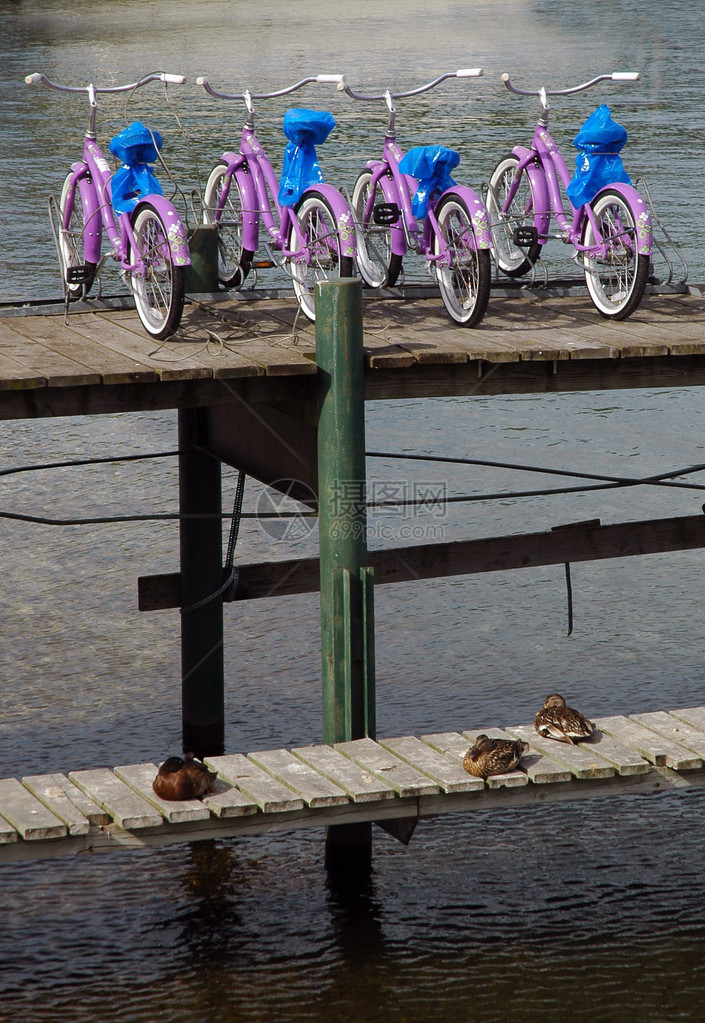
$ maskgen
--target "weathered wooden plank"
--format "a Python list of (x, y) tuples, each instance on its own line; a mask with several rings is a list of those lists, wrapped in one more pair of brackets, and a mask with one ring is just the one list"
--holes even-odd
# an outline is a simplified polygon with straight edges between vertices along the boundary
[(697, 707), (683, 708), (672, 710), (669, 712), (673, 717), (690, 725), (700, 731), (705, 731), (705, 707), (699, 706)]
[(370, 738), (362, 738), (352, 741), (336, 743), (334, 748), (367, 771), (388, 784), (402, 797), (417, 797), (423, 795), (431, 795), (439, 791), (439, 785), (400, 759)]
[(287, 750), (281, 749), (249, 753), (248, 758), (269, 774), (298, 793), (309, 807), (320, 807), (347, 804), (350, 797), (336, 784)]
[[(461, 764), (472, 743), (465, 736), (461, 736), (459, 731), (435, 731), (421, 737), (422, 741), (445, 757), (449, 757), (457, 764)], [(484, 788), (481, 777), (474, 780), (477, 788)]]
[(49, 774), (23, 777), (22, 784), (53, 813), (67, 825), (69, 835), (87, 834), (91, 825), (105, 825), (111, 822), (110, 816), (96, 803), (76, 786), (62, 773)]
[(291, 749), (293, 754), (339, 786), (356, 803), (394, 799), (395, 791), (392, 786), (361, 767), (332, 746), (311, 746)]
[(208, 819), (210, 812), (200, 799), (177, 801), (169, 801), (161, 799), (153, 790), (152, 784), (158, 772), (157, 766), (152, 763), (137, 764), (118, 766), (114, 768), (115, 774), (148, 803), (155, 807), (169, 823), (179, 823), (188, 821)]
[(225, 782), (222, 778), (218, 777), (214, 784), (215, 791), (203, 797), (203, 803), (215, 817), (224, 818), (250, 816), (259, 812), (257, 804), (237, 788)]
[(70, 772), (68, 776), (70, 780), (106, 810), (119, 826), (128, 830), (160, 826), (163, 822), (163, 817), (153, 806), (135, 792), (108, 768), (100, 768)]
[(16, 842), (18, 838), (18, 834), (16, 830), (5, 818), (0, 815), (0, 846), (3, 845)]
[[(97, 344), (74, 329), (74, 325), (84, 322), (98, 322), (94, 313), (85, 313), (70, 316), (68, 327), (63, 316), (24, 317), (12, 321), (13, 329), (24, 334), (29, 339), (39, 341), (49, 350), (48, 361), (53, 368), (52, 376), (64, 386), (89, 383), (88, 374), (98, 374), (103, 383), (118, 383), (143, 382), (158, 379), (155, 370), (129, 357)], [(62, 365), (70, 359), (75, 363), (75, 380), (71, 380), (71, 375)]]
[(649, 768), (648, 762), (637, 752), (611, 735), (596, 729), (589, 743), (590, 747), (596, 750), (600, 756), (615, 766), (619, 774), (624, 776), (628, 775), (646, 773)]
[(701, 759), (705, 758), (705, 733), (663, 711), (632, 714), (628, 716), (631, 720), (675, 742), (696, 754)]
[(691, 770), (703, 767), (703, 760), (688, 749), (624, 716), (617, 715), (594, 719), (595, 726), (638, 752), (650, 762), (658, 766), (665, 766), (678, 770)]
[(532, 748), (538, 751), (562, 767), (568, 769), (577, 779), (594, 779), (609, 778), (617, 772), (615, 766), (602, 758), (590, 744), (571, 745), (542, 737), (537, 733), (532, 725), (508, 726), (504, 729), (513, 737), (529, 742)]
[(380, 739), (379, 744), (432, 780), (446, 793), (470, 791), (479, 787), (476, 783), (479, 779), (474, 778), (455, 762), (444, 756), (431, 746), (415, 736), (407, 736), (398, 738)]
[[(46, 385), (50, 387), (61, 387), (69, 384), (78, 386), (100, 383), (101, 379), (100, 375), (85, 366), (85, 354), (82, 360), (75, 357), (76, 353), (65, 355), (42, 343), (40, 337), (34, 336), (38, 331), (33, 332), (30, 325), (24, 322), (30, 318), (0, 319), (0, 353), (4, 359), (11, 359), (15, 363), (5, 362), (0, 367), (0, 374), (9, 373), (10, 379), (19, 379), (19, 367), (23, 367), (24, 372), (29, 380), (35, 375), (45, 378)], [(24, 323), (29, 329), (21, 330)]]
[[(105, 383), (120, 383), (131, 378), (131, 374), (153, 373), (162, 380), (188, 380), (212, 377), (212, 370), (197, 360), (192, 359), (188, 351), (175, 352), (173, 347), (165, 348), (166, 342), (161, 343), (147, 336), (135, 310), (118, 313), (107, 311), (73, 314), (69, 320), (69, 325), (86, 348), (97, 353), (96, 360), (102, 368)], [(208, 339), (205, 334), (197, 347), (202, 348)]]
[(0, 779), (0, 813), (16, 830), (24, 840), (30, 841), (66, 837), (67, 831), (66, 824), (54, 814), (27, 789), (17, 779)]
[(301, 809), (304, 805), (303, 799), (290, 788), (268, 774), (241, 753), (204, 758), (206, 765), (223, 777), (227, 782), (236, 787), (259, 806), (264, 813), (285, 812)]
[[(541, 784), (562, 783), (570, 781), (573, 777), (570, 771), (535, 750), (530, 749), (521, 759), (516, 771), (510, 772), (509, 778), (518, 772), (523, 772), (527, 779), (535, 784)], [(485, 728), (474, 732), (470, 730), (464, 731), (463, 735), (472, 743), (480, 731), (492, 738), (513, 739), (511, 735), (502, 729), (496, 728)]]

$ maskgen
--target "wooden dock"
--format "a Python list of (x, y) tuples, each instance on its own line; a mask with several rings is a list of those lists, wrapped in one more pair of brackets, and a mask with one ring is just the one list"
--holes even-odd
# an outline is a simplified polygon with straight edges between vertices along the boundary
[[(596, 741), (574, 748), (540, 739), (529, 725), (504, 729), (532, 745), (519, 770), (485, 783), (464, 773), (461, 759), (475, 735), (488, 728), (416, 737), (335, 741), (326, 732), (332, 706), (324, 691), (324, 735), (329, 745), (244, 754), (206, 755), (223, 751), (222, 604), (209, 597), (222, 591), (220, 462), (229, 464), (268, 484), (295, 478), (306, 494), (318, 493), (318, 418), (325, 374), (318, 372), (315, 327), (299, 317), (293, 296), (249, 294), (190, 297), (178, 336), (158, 344), (144, 334), (131, 302), (97, 299), (71, 307), (43, 306), (0, 310), (0, 419), (11, 419), (175, 409), (179, 418), (181, 573), (140, 582), (142, 608), (188, 607), (181, 620), (184, 747), (201, 754), (218, 773), (217, 792), (195, 803), (164, 804), (153, 795), (154, 763), (0, 780), (0, 862), (328, 825), (332, 849), (349, 824), (375, 822), (403, 838), (420, 818), (476, 809), (530, 805), (589, 797), (650, 793), (705, 784), (705, 707), (598, 719)], [(435, 288), (365, 296), (355, 352), (362, 335), (363, 367), (354, 401), (395, 398), (703, 385), (705, 381), (705, 301), (701, 287), (652, 289), (632, 318), (618, 324), (601, 318), (580, 288), (495, 288), (487, 316), (478, 329), (459, 329), (449, 321)], [(693, 517), (613, 526), (582, 522), (559, 532), (376, 552), (387, 561), (364, 568), (367, 623), (358, 638), (367, 652), (364, 705), (374, 706), (372, 569), (377, 582), (399, 581), (398, 557), (415, 558), (413, 578), (666, 551), (705, 546), (705, 519)], [(262, 572), (282, 572), (276, 564), (243, 569), (239, 600), (261, 595)], [(295, 592), (315, 588), (324, 574), (314, 562), (296, 566)], [(375, 735), (374, 729), (357, 723), (347, 736)], [(197, 519), (210, 522), (205, 534)]]
[[(299, 315), (294, 297), (246, 294), (193, 297), (187, 305), (178, 337), (160, 344), (145, 336), (130, 300), (96, 300), (73, 305), (66, 320), (61, 306), (45, 305), (0, 310), (0, 418), (6, 419), (237, 404), (238, 400), (284, 402), (294, 399), (303, 411), (315, 393), (315, 327)], [(635, 314), (625, 322), (613, 323), (601, 318), (581, 289), (495, 289), (485, 321), (476, 329), (456, 328), (448, 318), (435, 288), (415, 288), (409, 297), (364, 296), (365, 399), (704, 384), (705, 380), (705, 302), (700, 288), (649, 294)]]
[[(403, 821), (409, 834), (418, 819), (495, 808), (534, 806), (586, 798), (646, 794), (705, 786), (705, 706), (594, 719), (597, 730), (591, 741), (574, 747), (539, 737), (531, 725), (469, 729), (462, 731), (374, 740), (367, 738), (326, 746), (312, 746), (205, 758), (210, 767), (218, 772), (216, 791), (200, 800), (166, 803), (151, 790), (158, 765), (149, 763), (0, 780), (0, 863), (84, 853), (146, 848), (188, 841), (244, 837), (278, 831), (372, 821), (384, 826)], [(482, 781), (464, 772), (461, 758), (481, 730), (492, 736), (521, 738), (531, 743), (517, 770)]]

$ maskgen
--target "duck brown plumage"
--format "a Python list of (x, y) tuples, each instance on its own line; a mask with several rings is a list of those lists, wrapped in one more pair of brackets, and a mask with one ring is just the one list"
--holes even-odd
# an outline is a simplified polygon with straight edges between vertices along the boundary
[(529, 744), (521, 740), (511, 740), (496, 738), (490, 738), (483, 733), (477, 736), (473, 745), (465, 755), (463, 763), (464, 769), (472, 775), (485, 779), (490, 776), (506, 773), (517, 766), (523, 754), (529, 750)]
[(192, 753), (186, 753), (183, 759), (177, 756), (169, 757), (160, 767), (158, 773), (153, 782), (153, 789), (160, 798), (167, 800), (188, 800), (198, 798), (209, 791), (213, 791), (213, 783), (217, 777), (217, 773), (209, 770), (200, 760), (195, 759)]
[(589, 739), (594, 732), (594, 724), (590, 721), (580, 712), (566, 705), (565, 699), (559, 694), (550, 694), (546, 699), (543, 706), (535, 718), (535, 728), (538, 733), (545, 737), (572, 744)]

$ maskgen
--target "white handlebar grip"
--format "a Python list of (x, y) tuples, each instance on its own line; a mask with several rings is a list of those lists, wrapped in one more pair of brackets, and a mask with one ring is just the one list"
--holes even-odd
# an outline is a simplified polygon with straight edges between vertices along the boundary
[(339, 74), (320, 74), (316, 76), (316, 83), (330, 83), (339, 85), (344, 82), (344, 76)]
[(207, 82), (207, 79), (203, 76), (199, 76), (196, 80), (196, 85), (200, 86), (204, 86)]
[(456, 77), (460, 78), (469, 77), (480, 77), (484, 75), (484, 69), (480, 67), (481, 68), (473, 68), (459, 69), (456, 73)]
[(501, 81), (505, 83), (509, 82), (510, 78), (510, 77), (509, 73), (504, 72), (501, 76)]
[(165, 83), (176, 84), (185, 84), (186, 80), (185, 76), (164, 73), (160, 75), (161, 80)]
[(25, 77), (25, 83), (29, 85), (36, 84), (40, 84), (42, 80), (42, 75), (39, 73), (33, 73)]
[(640, 79), (640, 72), (616, 72), (611, 75), (612, 81), (635, 81)]

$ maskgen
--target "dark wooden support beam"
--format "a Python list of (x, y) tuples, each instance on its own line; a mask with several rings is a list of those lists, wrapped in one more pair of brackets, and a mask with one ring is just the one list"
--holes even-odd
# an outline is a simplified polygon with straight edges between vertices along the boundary
[[(370, 551), (368, 557), (376, 585), (514, 569), (705, 548), (705, 514), (605, 525), (583, 524), (535, 533)], [(319, 586), (319, 561), (314, 558), (241, 565), (236, 600), (246, 600), (317, 591)], [(157, 610), (178, 606), (179, 595), (178, 574), (139, 578), (139, 610)]]
[(228, 405), (211, 407), (205, 410), (207, 421), (207, 437), (203, 448), (223, 462), (280, 491), (295, 499), (311, 505), (315, 503), (318, 484), (317, 465), (317, 427), (302, 416), (303, 408), (279, 407), (266, 403), (253, 403), (243, 399)]
[(212, 518), (180, 519), (180, 581), (182, 680), (182, 724), (183, 748), (201, 758), (208, 755), (221, 755), (224, 751), (224, 693), (223, 608), (222, 597), (209, 598), (221, 587), (223, 566), (221, 511), (221, 463), (198, 448), (206, 427), (203, 410), (180, 410), (179, 417), (179, 500), (181, 515), (206, 514)]

